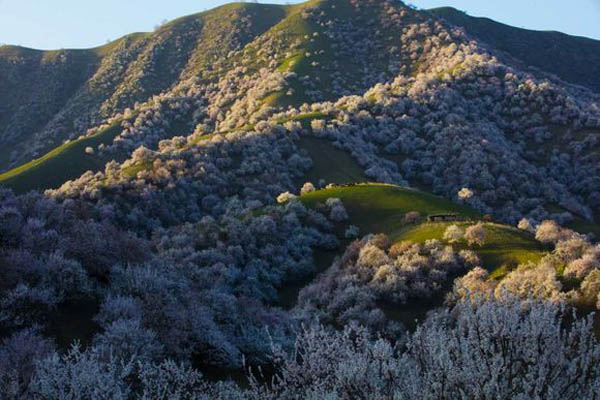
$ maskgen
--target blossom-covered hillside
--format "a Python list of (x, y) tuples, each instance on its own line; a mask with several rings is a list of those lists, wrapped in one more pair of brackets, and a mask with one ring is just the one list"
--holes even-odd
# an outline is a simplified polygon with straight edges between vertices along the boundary
[[(18, 191), (55, 188), (89, 170), (93, 171), (58, 190), (55, 196), (102, 192), (102, 188), (136, 180), (140, 171), (147, 185), (157, 170), (134, 154), (144, 153), (153, 162), (157, 159), (169, 166), (174, 183), (193, 175), (198, 166), (182, 160), (225, 142), (242, 144), (248, 136), (278, 141), (308, 134), (328, 139), (351, 155), (371, 180), (417, 186), (451, 198), (463, 186), (476, 191), (470, 203), (481, 211), (511, 223), (525, 216), (539, 220), (551, 216), (588, 230), (600, 209), (600, 195), (594, 182), (600, 178), (596, 153), (600, 119), (597, 93), (529, 74), (499, 60), (488, 45), (481, 46), (458, 28), (396, 2), (313, 1), (288, 7), (248, 5), (230, 6), (169, 24), (150, 37), (162, 37), (173, 28), (199, 18), (208, 22), (247, 20), (255, 35), (236, 41), (225, 57), (214, 54), (208, 68), (197, 68), (211, 47), (195, 48), (172, 87), (133, 107), (123, 102), (123, 110), (110, 116), (103, 125), (91, 128), (84, 137), (60, 147), (40, 158), (0, 176), (0, 181)], [(159, 86), (143, 83), (144, 74), (136, 74), (139, 80), (131, 86), (138, 91)], [(260, 28), (238, 14), (263, 15)], [(127, 172), (115, 181), (106, 177), (109, 170), (123, 169)], [(302, 154), (302, 142), (292, 139), (293, 153)], [(107, 128), (119, 124), (122, 130), (106, 135)], [(191, 35), (194, 29), (180, 27), (181, 35)], [(248, 168), (242, 158), (239, 168)], [(166, 161), (177, 158), (177, 166)], [(162, 86), (167, 80), (155, 77)], [(286, 168), (278, 168), (279, 173), (287, 173)], [(282, 189), (292, 189), (278, 181)], [(261, 13), (253, 7), (266, 7)], [(128, 184), (123, 189), (132, 194)]]
[(228, 69), (219, 66), (219, 60), (226, 60), (231, 51), (237, 51), (284, 17), (285, 9), (277, 7), (238, 3), (176, 20), (159, 27), (152, 33), (140, 33), (129, 35), (100, 47), (88, 50), (61, 50), (44, 52), (12, 46), (0, 46), (0, 99), (3, 105), (0, 115), (0, 142), (3, 148), (0, 158), (0, 171), (21, 164), (43, 154), (67, 139), (74, 139), (126, 109), (147, 101), (191, 76), (197, 77), (204, 83), (222, 76)]
[(173, 21), (151, 33), (131, 35), (98, 49), (46, 53), (12, 47), (0, 47), (0, 95), (7, 98), (0, 111), (0, 233), (0, 398), (147, 399), (309, 399), (600, 398), (600, 346), (594, 310), (600, 309), (600, 248), (596, 241), (600, 216), (600, 94), (568, 79), (522, 67), (532, 63), (443, 19), (395, 0), (314, 0), (287, 6), (236, 3)]
[(450, 7), (443, 7), (429, 10), (434, 15), (443, 18), (451, 23), (464, 28), (468, 34), (490, 45), (495, 49), (504, 52), (508, 59), (519, 64), (521, 68), (525, 68), (534, 74), (540, 76), (551, 74), (567, 82), (584, 86), (596, 91), (600, 91), (600, 81), (599, 77), (600, 69), (600, 42), (589, 38), (571, 36), (555, 31), (532, 31), (505, 25), (486, 18), (471, 17), (464, 13)]

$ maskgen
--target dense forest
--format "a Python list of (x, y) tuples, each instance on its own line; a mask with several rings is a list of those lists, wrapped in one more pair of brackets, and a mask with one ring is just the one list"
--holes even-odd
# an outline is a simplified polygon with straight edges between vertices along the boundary
[[(314, 0), (287, 6), (235, 3), (169, 22), (152, 33), (134, 34), (95, 49), (44, 52), (7, 45), (0, 50), (0, 399), (600, 399), (600, 265), (600, 71), (595, 59), (600, 43), (559, 34), (558, 56), (550, 60), (544, 44), (558, 41), (555, 33), (531, 32), (467, 16), (451, 9), (419, 10), (396, 0)], [(583, 75), (572, 74), (571, 62), (586, 69)], [(522, 42), (537, 51), (522, 52)]]

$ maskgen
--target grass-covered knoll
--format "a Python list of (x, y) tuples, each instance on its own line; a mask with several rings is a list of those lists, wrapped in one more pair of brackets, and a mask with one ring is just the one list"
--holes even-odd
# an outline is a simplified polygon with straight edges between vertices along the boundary
[(352, 185), (351, 186), (335, 187), (320, 190), (301, 196), (301, 201), (308, 206), (314, 206), (318, 203), (323, 203), (329, 198), (334, 197), (342, 200), (350, 218), (350, 223), (359, 227), (362, 233), (385, 233), (393, 237), (397, 236), (404, 225), (404, 219), (406, 212), (417, 211), (424, 217), (430, 214), (450, 213), (457, 214), (465, 218), (477, 218), (479, 213), (467, 207), (454, 203), (449, 200), (416, 190), (393, 185), (370, 183)]
[[(360, 236), (370, 233), (385, 233), (394, 241), (408, 240), (417, 243), (423, 243), (431, 239), (437, 239), (444, 242), (443, 237), (446, 228), (452, 224), (457, 224), (463, 229), (481, 219), (481, 214), (470, 208), (433, 195), (428, 193), (393, 185), (367, 183), (348, 186), (334, 187), (320, 190), (300, 196), (300, 200), (305, 206), (314, 207), (332, 197), (341, 198), (350, 219), (339, 224), (336, 231), (340, 237), (343, 249), (350, 241), (341, 235), (345, 227), (352, 224), (360, 228)], [(518, 265), (530, 261), (538, 262), (546, 253), (544, 247), (530, 234), (509, 226), (493, 223), (485, 223), (486, 241), (482, 247), (470, 246), (463, 240), (452, 245), (455, 250), (469, 249), (474, 251), (480, 256), (483, 266), (492, 271), (491, 278), (500, 279)], [(444, 296), (440, 295), (426, 299), (416, 300), (402, 306), (384, 302), (378, 305), (390, 319), (401, 322), (410, 329), (415, 328), (417, 320), (423, 320), (429, 311), (442, 305)], [(464, 221), (432, 223), (425, 222), (427, 216), (433, 214), (455, 214)], [(285, 306), (292, 305), (299, 289), (295, 286), (282, 292)], [(322, 264), (332, 259), (331, 254), (324, 254), (315, 253), (315, 262), (319, 267), (318, 271), (323, 271)], [(411, 211), (418, 211), (421, 215), (421, 221), (416, 224), (405, 222), (405, 214)], [(448, 281), (443, 290), (451, 290), (451, 281)]]
[[(485, 243), (481, 248), (476, 245), (468, 246), (464, 239), (452, 246), (456, 248), (474, 250), (479, 254), (483, 262), (482, 266), (492, 272), (491, 277), (500, 279), (513, 268), (520, 264), (526, 263), (530, 261), (536, 262), (540, 260), (546, 252), (545, 248), (529, 233), (510, 226), (493, 223), (485, 223), (486, 238)], [(444, 241), (443, 236), (449, 225), (456, 224), (464, 231), (472, 222), (436, 222), (434, 223), (425, 223), (411, 227), (401, 232), (395, 239), (402, 240), (409, 240), (419, 244), (428, 240), (433, 239)]]
[[(469, 208), (439, 197), (420, 191), (392, 185), (370, 183), (324, 189), (301, 196), (300, 200), (307, 206), (314, 207), (332, 197), (341, 198), (349, 216), (349, 220), (343, 223), (344, 227), (351, 224), (359, 226), (361, 236), (370, 233), (385, 233), (394, 241), (408, 240), (417, 243), (423, 243), (432, 238), (445, 242), (443, 237), (447, 227), (455, 223), (464, 230), (481, 218), (481, 214)], [(490, 278), (500, 280), (518, 265), (531, 261), (536, 263), (548, 252), (531, 234), (509, 226), (493, 223), (484, 223), (486, 234), (485, 244), (481, 247), (468, 245), (464, 239), (452, 245), (455, 250), (468, 249), (475, 251), (481, 259), (482, 265), (491, 272)], [(412, 330), (416, 325), (416, 320), (423, 320), (428, 311), (442, 305), (444, 296), (437, 296), (429, 299), (416, 301), (401, 307), (385, 303), (379, 305), (386, 315), (393, 320), (400, 321)], [(455, 214), (465, 220), (452, 222), (423, 222), (427, 216), (432, 214)], [(421, 223), (411, 224), (404, 221), (405, 213), (417, 210), (421, 215)], [(285, 292), (286, 305), (292, 304), (297, 288)], [(322, 254), (315, 254), (315, 263), (322, 263), (327, 260)], [(349, 240), (342, 238), (342, 246), (348, 245)], [(338, 227), (338, 235), (343, 231)], [(452, 282), (448, 282), (448, 291)]]
[[(331, 197), (341, 198), (350, 218), (347, 224), (354, 224), (360, 228), (361, 234), (372, 233), (386, 233), (394, 241), (409, 240), (419, 244), (431, 239), (442, 240), (446, 228), (455, 223), (463, 230), (475, 222), (426, 222), (416, 225), (407, 225), (404, 220), (405, 213), (418, 210), (424, 220), (427, 215), (448, 213), (457, 214), (460, 218), (478, 220), (481, 215), (468, 207), (457, 204), (445, 199), (417, 190), (391, 185), (370, 183), (324, 189), (304, 195), (300, 199), (305, 205), (313, 207)], [(531, 261), (539, 261), (547, 251), (531, 234), (510, 226), (493, 223), (485, 223), (486, 235), (486, 243), (482, 248), (475, 246), (469, 247), (464, 240), (454, 244), (455, 248), (464, 249), (468, 248), (474, 250), (481, 256), (484, 267), (491, 271), (495, 278), (500, 278), (517, 265)]]
[(112, 143), (113, 139), (121, 132), (120, 121), (91, 136), (87, 136), (61, 145), (41, 157), (0, 175), (0, 186), (5, 186), (20, 194), (30, 190), (54, 188), (59, 186), (66, 181), (78, 177), (83, 173), (89, 170), (97, 170), (103, 168), (105, 162), (100, 157), (85, 153), (86, 146), (95, 149), (101, 144), (107, 145)]

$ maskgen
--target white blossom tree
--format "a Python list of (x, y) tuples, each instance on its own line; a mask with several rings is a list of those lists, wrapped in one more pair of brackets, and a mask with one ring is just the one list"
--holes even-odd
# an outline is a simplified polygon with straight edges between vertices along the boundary
[(486, 230), (482, 222), (470, 226), (466, 229), (464, 237), (469, 245), (471, 246), (475, 244), (481, 247), (485, 244), (486, 236)]
[(314, 185), (310, 182), (306, 182), (302, 187), (300, 192), (301, 194), (302, 195), (310, 193), (315, 191), (316, 189)]
[(445, 231), (443, 236), (444, 237), (442, 238), (450, 243), (456, 243), (460, 241), (464, 236), (464, 232), (457, 225), (453, 224), (453, 225), (448, 226)]

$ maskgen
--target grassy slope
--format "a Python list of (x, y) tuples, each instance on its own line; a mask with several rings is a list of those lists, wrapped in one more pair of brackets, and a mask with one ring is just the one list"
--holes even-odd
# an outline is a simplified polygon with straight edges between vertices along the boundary
[[(470, 247), (463, 241), (452, 246), (458, 249), (470, 249), (476, 251), (482, 259), (483, 267), (491, 271), (495, 278), (499, 278), (518, 265), (530, 261), (539, 261), (545, 253), (544, 247), (530, 234), (509, 226), (492, 223), (485, 223), (486, 235), (486, 244), (480, 248), (476, 246)], [(443, 241), (443, 235), (447, 227), (454, 223), (446, 222), (442, 223), (426, 223), (406, 229), (398, 236), (398, 240), (409, 240), (418, 243), (422, 243), (430, 239), (437, 239)], [(456, 224), (464, 230), (471, 224), (463, 222)]]
[(301, 185), (305, 182), (310, 182), (317, 184), (320, 179), (324, 179), (327, 183), (343, 184), (355, 182), (363, 182), (367, 180), (363, 170), (353, 158), (346, 152), (333, 146), (329, 140), (305, 136), (298, 141), (297, 145), (308, 152), (313, 161), (313, 165), (304, 177), (297, 181), (297, 186)]
[(570, 36), (562, 33), (551, 31), (535, 31), (518, 28), (502, 24), (487, 18), (472, 17), (451, 7), (444, 7), (430, 10), (434, 15), (443, 18), (455, 25), (464, 27), (467, 33), (509, 54), (513, 57), (524, 62), (526, 67), (533, 66), (547, 72), (554, 73), (563, 80), (588, 87), (600, 93), (600, 41), (582, 37)]
[[(335, 59), (331, 40), (322, 34), (323, 28), (302, 17), (302, 12), (308, 8), (315, 8), (331, 20), (338, 18), (343, 19), (356, 20), (359, 16), (350, 4), (346, 1), (333, 1), (312, 0), (287, 8), (288, 14), (286, 18), (266, 32), (266, 36), (279, 38), (287, 48), (297, 41), (301, 44), (289, 53), (292, 53), (279, 64), (279, 71), (294, 72), (299, 77), (309, 76), (311, 82), (315, 82), (326, 100), (334, 100), (338, 97), (333, 94), (331, 84), (330, 71), (334, 70), (333, 65), (337, 62), (338, 66), (336, 70), (351, 78), (359, 79), (363, 74), (354, 59), (346, 57)], [(272, 106), (280, 106), (297, 105), (310, 101), (309, 97), (305, 94), (303, 85), (296, 80), (290, 79), (290, 88), (295, 92), (289, 96), (283, 91), (271, 93), (264, 99), (265, 103)], [(359, 15), (364, 18), (376, 16), (369, 11), (368, 15)], [(319, 66), (312, 66), (313, 62), (318, 62)]]
[(240, 63), (241, 59), (241, 54), (230, 58), (228, 52), (239, 49), (231, 40), (233, 32), (237, 31), (240, 23), (244, 23), (241, 19), (249, 19), (250, 27), (248, 34), (236, 36), (243, 48), (250, 42), (281, 21), (286, 15), (286, 7), (281, 5), (269, 4), (245, 3), (237, 2), (224, 5), (205, 12), (180, 18), (169, 23), (160, 29), (172, 29), (175, 25), (183, 23), (191, 19), (197, 19), (202, 20), (203, 29), (198, 39), (200, 43), (193, 52), (181, 77), (201, 76), (206, 81), (215, 81), (223, 75), (223, 69), (227, 70), (233, 68), (234, 62)]
[[(85, 154), (84, 150), (86, 146), (96, 147), (101, 143), (110, 144), (120, 129), (109, 129), (96, 135), (53, 147), (49, 147), (47, 153), (40, 157), (0, 175), (0, 184), (12, 188), (19, 193), (36, 189), (45, 189), (59, 186), (67, 180), (76, 178), (87, 170), (99, 170), (103, 168), (105, 160)], [(155, 34), (160, 34), (165, 31), (175, 29), (199, 17), (213, 30), (225, 29), (230, 31), (234, 29), (235, 18), (231, 17), (232, 13), (245, 11), (253, 15), (252, 35), (258, 35), (277, 23), (286, 15), (286, 7), (277, 5), (267, 5), (240, 3), (232, 3), (209, 11), (180, 18), (169, 23), (159, 29)], [(219, 35), (211, 36), (208, 33), (200, 38), (205, 44), (199, 47), (202, 57), (192, 59), (190, 63), (201, 69), (204, 64), (210, 63), (215, 54), (215, 48), (226, 49), (219, 41)], [(125, 38), (139, 39), (149, 37), (152, 33), (136, 33), (99, 47), (88, 50), (78, 50), (74, 52), (89, 55), (99, 62), (102, 57), (109, 55)], [(4, 54), (16, 57), (25, 53), (47, 58), (60, 53), (59, 51), (49, 51), (45, 52), (3, 45), (0, 49), (0, 59)], [(185, 119), (172, 125), (173, 134), (185, 134), (192, 129)], [(4, 152), (0, 150), (0, 168), (8, 163), (9, 151)]]
[[(305, 206), (313, 207), (331, 197), (341, 198), (351, 219), (338, 225), (336, 231), (340, 237), (346, 227), (351, 224), (357, 225), (361, 231), (361, 236), (368, 233), (387, 233), (394, 241), (407, 240), (422, 243), (430, 239), (441, 240), (446, 227), (453, 223), (429, 223), (425, 222), (415, 225), (406, 225), (403, 221), (404, 213), (411, 211), (419, 211), (423, 218), (430, 214), (447, 213), (457, 214), (463, 218), (477, 220), (482, 215), (469, 208), (425, 192), (392, 185), (378, 184), (359, 184), (361, 185), (338, 187), (321, 190), (301, 196), (300, 199)], [(484, 267), (491, 271), (493, 278), (500, 279), (518, 264), (530, 261), (538, 261), (545, 253), (545, 249), (531, 235), (512, 227), (493, 223), (486, 223), (487, 237), (486, 244), (481, 248), (470, 248), (480, 255)], [(385, 303), (380, 305), (388, 317), (400, 321), (410, 328), (414, 328), (417, 320), (422, 320), (430, 310), (441, 305), (443, 301), (443, 296), (435, 298), (412, 302), (404, 307)], [(285, 288), (281, 293), (282, 303), (285, 307), (293, 307), (298, 291), (310, 281), (303, 281)], [(315, 253), (315, 262), (318, 272), (324, 271), (330, 264), (336, 254), (322, 251)], [(464, 242), (453, 245), (457, 249), (469, 248)], [(473, 222), (454, 222), (464, 228)], [(350, 242), (341, 238), (343, 249)]]
[[(293, 72), (300, 76), (311, 75), (311, 60), (305, 55), (307, 51), (312, 52), (316, 51), (324, 47), (323, 41), (319, 38), (312, 42), (307, 37), (312, 38), (313, 33), (319, 31), (317, 27), (302, 18), (302, 13), (306, 8), (318, 6), (322, 0), (312, 0), (307, 2), (292, 6), (286, 7), (286, 17), (266, 32), (264, 37), (273, 37), (277, 38), (283, 42), (285, 47), (290, 47), (294, 42), (299, 41), (302, 43), (299, 47), (292, 51), (292, 55), (285, 59), (279, 66), (279, 70), (287, 72)], [(273, 106), (280, 106), (297, 105), (310, 100), (305, 94), (302, 85), (295, 80), (291, 80), (290, 88), (294, 91), (294, 95), (288, 96), (285, 92), (285, 90), (271, 93), (263, 99), (266, 104)], [(255, 47), (250, 46), (251, 51), (259, 50), (259, 46)]]
[[(0, 170), (8, 166), (10, 153), (14, 149), (10, 144), (31, 140), (35, 131), (43, 128), (93, 74), (98, 67), (101, 59), (95, 51), (81, 50), (49, 51), (40, 51), (14, 46), (1, 46), (0, 51), (0, 136), (0, 140), (4, 145), (0, 150)], [(15, 126), (23, 130), (15, 133)]]
[[(341, 242), (340, 250), (336, 251), (326, 251), (317, 249), (314, 254), (315, 267), (318, 273), (325, 271), (350, 242), (342, 235), (348, 225), (353, 224), (359, 227), (361, 231), (361, 236), (368, 233), (385, 233), (394, 237), (403, 229), (404, 225), (402, 219), (407, 211), (418, 211), (425, 215), (433, 213), (457, 213), (466, 218), (476, 218), (479, 214), (471, 209), (458, 205), (447, 200), (427, 193), (392, 185), (368, 183), (351, 186), (335, 187), (321, 190), (301, 196), (300, 200), (305, 206), (314, 207), (319, 203), (323, 203), (330, 197), (341, 198), (350, 217), (349, 221), (337, 224), (336, 232)], [(280, 291), (281, 305), (285, 308), (290, 308), (295, 304), (298, 294), (302, 288), (310, 283), (312, 277), (288, 285)], [(343, 179), (336, 183), (345, 183)]]
[(446, 199), (423, 192), (394, 185), (378, 184), (361, 184), (356, 186), (344, 187), (337, 187), (321, 190), (302, 196), (301, 201), (308, 206), (314, 206), (318, 203), (324, 203), (327, 198), (334, 197), (342, 199), (350, 217), (351, 223), (359, 227), (362, 233), (385, 233), (395, 238), (403, 228), (403, 222), (404, 214), (410, 211), (419, 211), (423, 216), (440, 213), (455, 213), (467, 218), (476, 218), (480, 215), (472, 209), (454, 203)]
[[(20, 115), (25, 104), (27, 112), (27, 119), (24, 123), (28, 130), (25, 134), (19, 136), (19, 141), (26, 141), (33, 138), (33, 132), (42, 128), (85, 84), (98, 70), (104, 57), (108, 56), (127, 40), (135, 42), (151, 35), (150, 33), (133, 33), (101, 46), (89, 49), (74, 49), (42, 51), (18, 46), (0, 46), (0, 72), (7, 75), (0, 75), (0, 132), (7, 126), (15, 115)], [(11, 148), (0, 149), (0, 170), (8, 165)], [(47, 104), (53, 113), (40, 112), (38, 104)], [(52, 149), (51, 145), (48, 150)]]
[(0, 175), (0, 186), (5, 186), (12, 189), (17, 193), (23, 193), (31, 190), (52, 188), (57, 187), (68, 180), (76, 178), (88, 170), (98, 170), (103, 168), (105, 160), (93, 155), (85, 154), (85, 148), (89, 146), (95, 149), (100, 144), (109, 145), (121, 131), (120, 121), (111, 126), (91, 136), (78, 139), (62, 145), (41, 157), (21, 166)]

